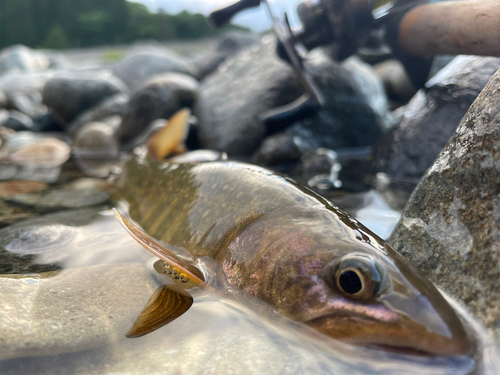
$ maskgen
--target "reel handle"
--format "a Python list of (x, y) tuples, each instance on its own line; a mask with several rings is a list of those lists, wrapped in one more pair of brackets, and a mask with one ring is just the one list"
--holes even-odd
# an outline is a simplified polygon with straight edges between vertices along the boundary
[(221, 27), (229, 23), (234, 16), (241, 11), (251, 8), (255, 7), (260, 6), (262, 0), (241, 0), (237, 2), (224, 8), (219, 9), (211, 13), (209, 18), (215, 27)]

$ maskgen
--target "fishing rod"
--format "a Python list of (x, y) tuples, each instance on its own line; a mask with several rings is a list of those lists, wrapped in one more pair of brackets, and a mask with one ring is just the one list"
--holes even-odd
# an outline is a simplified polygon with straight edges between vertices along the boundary
[(281, 5), (275, 0), (241, 0), (229, 6), (215, 11), (209, 16), (213, 24), (218, 27), (228, 24), (236, 14), (246, 9), (259, 6), (263, 3), (267, 4), (273, 23), (273, 28), (278, 38), (277, 54), (292, 66), (306, 89), (306, 94), (293, 103), (271, 111), (263, 115), (262, 119), (265, 124), (272, 127), (276, 123), (307, 116), (312, 111), (324, 105), (323, 94), (308, 72), (304, 64), (308, 52), (317, 47), (327, 47), (332, 58), (340, 62), (356, 53), (358, 49), (371, 41), (374, 35), (378, 35), (390, 50), (393, 56), (403, 64), (410, 79), (416, 88), (423, 87), (428, 77), (434, 56), (463, 54), (500, 57), (500, 0), (474, 0), (437, 2), (430, 0), (320, 0), (290, 1), (291, 6), (279, 16), (275, 9)]

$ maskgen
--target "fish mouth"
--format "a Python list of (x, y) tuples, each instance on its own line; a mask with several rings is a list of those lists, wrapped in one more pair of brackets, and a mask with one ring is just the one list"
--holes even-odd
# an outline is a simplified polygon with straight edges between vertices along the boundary
[(403, 316), (399, 316), (397, 320), (391, 321), (381, 321), (358, 314), (334, 313), (325, 315), (309, 320), (306, 324), (329, 337), (349, 344), (397, 354), (425, 357), (438, 357), (443, 356), (448, 357), (470, 354), (472, 348), (469, 339), (460, 335), (445, 336), (430, 332), (424, 327)]

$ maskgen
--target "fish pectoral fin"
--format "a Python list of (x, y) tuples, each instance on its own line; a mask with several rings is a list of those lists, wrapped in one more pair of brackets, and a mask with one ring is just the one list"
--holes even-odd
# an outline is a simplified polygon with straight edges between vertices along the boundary
[(168, 267), (172, 271), (171, 275), (173, 279), (177, 278), (182, 283), (189, 284), (190, 287), (201, 285), (206, 285), (202, 272), (196, 267), (179, 258), (176, 254), (167, 249), (156, 241), (139, 227), (122, 215), (118, 210), (114, 209), (116, 218), (125, 229), (137, 242), (154, 255), (160, 258)]
[(155, 291), (143, 310), (139, 315), (131, 329), (126, 333), (126, 337), (131, 338), (137, 338), (148, 334), (168, 324), (182, 315), (189, 310), (193, 303), (193, 298), (185, 292), (173, 290), (171, 286), (164, 285)]

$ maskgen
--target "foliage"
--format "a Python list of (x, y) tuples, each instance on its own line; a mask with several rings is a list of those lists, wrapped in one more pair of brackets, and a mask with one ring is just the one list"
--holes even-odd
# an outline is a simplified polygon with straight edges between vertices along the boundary
[[(222, 31), (212, 29), (203, 15), (184, 12), (177, 15), (171, 15), (164, 12), (152, 13), (142, 4), (120, 0), (0, 0), (0, 48), (15, 44), (24, 44), (31, 47), (56, 48), (80, 47), (100, 45), (109, 45), (126, 43), (142, 39), (153, 39), (161, 41), (177, 39), (195, 39), (215, 35)], [(228, 26), (234, 29), (240, 27), (234, 26)]]
[(69, 39), (63, 28), (59, 24), (53, 26), (50, 30), (47, 36), (41, 46), (42, 48), (49, 49), (67, 49), (71, 47), (71, 44)]

